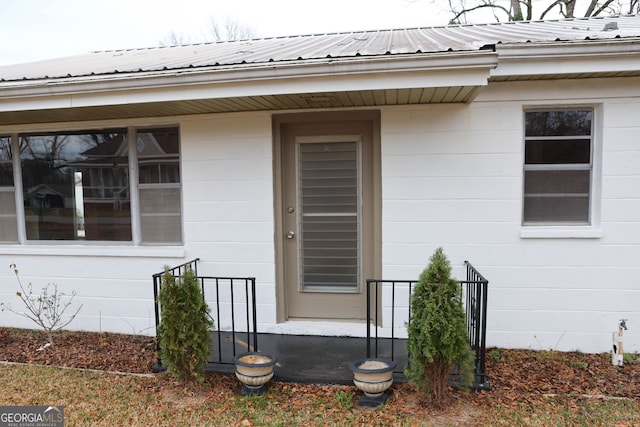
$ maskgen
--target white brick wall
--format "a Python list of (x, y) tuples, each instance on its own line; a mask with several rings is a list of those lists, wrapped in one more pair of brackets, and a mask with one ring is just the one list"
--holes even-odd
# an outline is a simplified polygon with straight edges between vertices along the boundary
[[(640, 352), (640, 198), (640, 79), (614, 79), (606, 81), (491, 83), (471, 105), (398, 106), (381, 109), (383, 279), (416, 279), (437, 247), (442, 245), (453, 264), (456, 277), (463, 279), (462, 261), (469, 260), (490, 280), (488, 345), (542, 349), (608, 351), (619, 318), (629, 318), (624, 349)], [(154, 333), (151, 275), (167, 264), (174, 265), (196, 257), (203, 259), (198, 270), (204, 275), (257, 277), (260, 330), (267, 332), (364, 335), (363, 325), (326, 322), (300, 322), (276, 323), (272, 134), (269, 112), (193, 116), (176, 119), (181, 128), (185, 247), (176, 249), (95, 247), (88, 251), (80, 245), (60, 249), (54, 245), (42, 247), (0, 247), (0, 300), (17, 304), (13, 292), (17, 285), (7, 265), (17, 263), (25, 283), (32, 281), (35, 287), (54, 281), (66, 292), (77, 291), (76, 304), (85, 304), (72, 329)], [(521, 238), (522, 172), (522, 109), (530, 105), (554, 106), (591, 104), (602, 113), (597, 135), (601, 159), (601, 201), (595, 205), (600, 220), (601, 238)], [(0, 326), (33, 327), (28, 321), (6, 311), (0, 314)], [(405, 331), (401, 323), (394, 332), (399, 335)], [(389, 299), (382, 304), (388, 317)], [(389, 333), (388, 324), (381, 331)]]
[[(437, 246), (443, 246), (456, 269), (456, 277), (463, 279), (462, 262), (469, 259), (490, 281), (488, 327), (488, 345), (542, 349), (579, 350), (593, 352), (608, 351), (619, 318), (627, 318), (630, 329), (625, 335), (625, 350), (640, 351), (640, 336), (633, 325), (640, 329), (640, 149), (638, 114), (640, 110), (640, 80), (607, 82), (586, 81), (560, 85), (556, 83), (507, 83), (491, 85), (470, 105), (400, 107), (384, 110), (382, 117), (383, 230), (383, 274), (386, 279), (416, 278)], [(601, 201), (595, 208), (600, 211), (601, 238), (581, 239), (526, 239), (520, 237), (522, 178), (522, 109), (531, 105), (561, 106), (574, 104), (599, 106), (603, 114), (598, 143), (602, 152)], [(532, 99), (525, 102), (514, 102), (514, 99)]]

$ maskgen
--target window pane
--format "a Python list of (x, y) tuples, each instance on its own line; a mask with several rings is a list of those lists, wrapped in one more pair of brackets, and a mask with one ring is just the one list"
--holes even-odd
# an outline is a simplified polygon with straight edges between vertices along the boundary
[(546, 170), (544, 171), (525, 171), (525, 195), (536, 194), (563, 194), (572, 193), (589, 194), (590, 182), (590, 170)]
[(0, 191), (0, 242), (9, 242), (14, 243), (18, 241), (17, 228), (16, 208), (15, 203), (15, 196), (13, 191)]
[(590, 135), (592, 126), (593, 110), (553, 110), (551, 111), (543, 111), (527, 112), (525, 115), (525, 130), (526, 136), (567, 136)]
[(525, 146), (525, 164), (578, 164), (582, 163), (587, 164), (591, 162), (590, 155), (590, 139), (574, 139), (564, 140), (560, 139), (556, 140), (527, 140)]
[(126, 131), (114, 130), (20, 136), (20, 145), (27, 240), (86, 240), (131, 241), (131, 222), (128, 169), (128, 143)]
[(588, 213), (589, 211), (589, 195), (581, 197), (525, 197), (524, 204), (524, 219), (525, 223), (530, 222), (541, 223), (539, 222), (568, 223), (576, 223), (583, 224), (589, 221)]
[(13, 176), (13, 169), (11, 147), (11, 139), (8, 137), (0, 137), (0, 186), (7, 186), (11, 187), (14, 185)]
[(141, 218), (141, 233), (142, 241), (146, 243), (181, 243), (182, 239), (181, 224), (181, 205), (180, 188), (151, 188), (140, 190)]
[(159, 183), (180, 183), (179, 155), (179, 140), (177, 127), (168, 129), (140, 130), (137, 135), (137, 144), (139, 171), (139, 182), (142, 184)]
[(164, 128), (160, 129), (147, 129), (138, 131), (136, 146), (138, 152), (140, 205), (141, 213), (141, 234), (142, 242), (157, 244), (163, 243), (176, 244), (182, 244), (182, 235), (180, 173), (179, 142), (179, 133), (178, 128)]

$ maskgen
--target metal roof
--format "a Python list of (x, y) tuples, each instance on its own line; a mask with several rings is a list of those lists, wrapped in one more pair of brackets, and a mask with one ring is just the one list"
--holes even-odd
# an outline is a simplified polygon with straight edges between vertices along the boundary
[(607, 17), (544, 21), (529, 21), (473, 25), (465, 25), (305, 35), (178, 46), (96, 52), (70, 57), (0, 67), (0, 82), (22, 81), (136, 73), (169, 70), (184, 70), (201, 69), (209, 67), (242, 68), (265, 64), (282, 65), (291, 62), (397, 55), (475, 51), (501, 44), (613, 39), (640, 37), (640, 15)]

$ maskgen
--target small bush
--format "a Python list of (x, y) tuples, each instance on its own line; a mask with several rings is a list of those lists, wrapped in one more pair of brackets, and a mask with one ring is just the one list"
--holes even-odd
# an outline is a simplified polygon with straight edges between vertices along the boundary
[(412, 315), (408, 328), (409, 364), (405, 371), (408, 379), (415, 384), (418, 390), (429, 395), (434, 403), (441, 404), (446, 396), (446, 384), (452, 368), (456, 364), (462, 382), (467, 385), (471, 383), (473, 367), (473, 354), (468, 343), (466, 317), (461, 300), (461, 290), (458, 282), (450, 277), (451, 266), (442, 248), (438, 248), (430, 259), (430, 264), (422, 273), (411, 298), (411, 309)]
[(194, 272), (190, 269), (185, 269), (184, 273), (177, 279), (170, 273), (166, 271), (162, 278), (159, 299), (161, 310), (161, 320), (158, 328), (160, 349), (160, 357), (170, 373), (176, 376), (179, 380), (187, 382), (202, 382), (204, 366), (208, 358), (210, 337), (209, 331), (213, 326), (208, 307), (203, 298), (198, 279)]
[(5, 309), (29, 319), (35, 323), (44, 330), (48, 338), (49, 345), (53, 347), (53, 339), (54, 333), (62, 329), (73, 321), (82, 307), (82, 304), (74, 313), (66, 315), (67, 309), (71, 306), (73, 299), (77, 293), (73, 291), (70, 298), (65, 301), (66, 297), (65, 293), (59, 292), (56, 284), (48, 284), (42, 288), (40, 294), (35, 294), (31, 282), (25, 287), (21, 282), (18, 269), (14, 263), (9, 266), (13, 271), (16, 277), (20, 290), (16, 292), (16, 296), (21, 300), (26, 311), (18, 311), (12, 308), (11, 304), (0, 303), (1, 310)]

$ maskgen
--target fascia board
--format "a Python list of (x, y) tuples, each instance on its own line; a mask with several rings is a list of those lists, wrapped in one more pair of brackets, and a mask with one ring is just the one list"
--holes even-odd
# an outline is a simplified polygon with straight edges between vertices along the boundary
[(588, 73), (604, 73), (636, 71), (640, 71), (640, 39), (635, 39), (568, 42), (517, 44), (497, 44), (495, 49), (499, 59), (498, 66), (491, 71), (491, 77), (499, 77)]
[[(238, 94), (226, 93), (222, 96), (257, 96), (267, 94), (285, 94), (287, 86), (296, 87), (295, 82), (305, 84), (323, 82), (324, 90), (345, 90), (344, 82), (350, 83), (349, 90), (357, 90), (408, 87), (414, 84), (416, 79), (424, 84), (432, 77), (434, 87), (460, 84), (454, 78), (466, 75), (469, 82), (478, 85), (485, 84), (490, 70), (497, 65), (497, 55), (490, 51), (475, 51), (462, 53), (419, 54), (363, 58), (329, 59), (284, 63), (218, 67), (129, 73), (98, 76), (85, 76), (40, 80), (26, 80), (0, 83), (0, 101), (4, 99), (67, 95), (75, 95), (122, 92), (133, 93), (184, 90), (190, 87), (219, 87), (238, 90)], [(355, 81), (362, 81), (359, 88), (353, 86)], [(447, 84), (447, 75), (452, 75)], [(293, 92), (301, 90), (292, 88)]]

